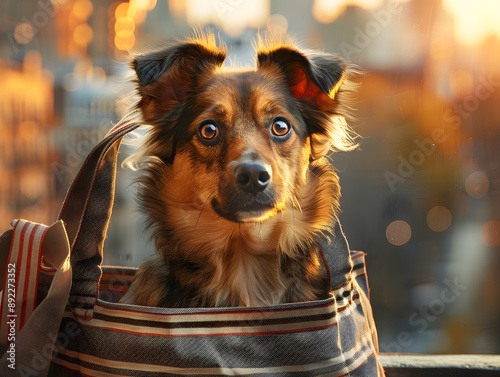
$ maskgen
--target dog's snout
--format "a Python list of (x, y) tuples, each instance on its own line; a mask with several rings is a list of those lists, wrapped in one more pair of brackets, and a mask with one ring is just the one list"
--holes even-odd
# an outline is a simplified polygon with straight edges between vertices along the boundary
[(257, 163), (242, 163), (236, 167), (235, 172), (235, 182), (238, 187), (245, 192), (254, 194), (262, 191), (266, 189), (270, 182), (271, 176), (268, 170), (264, 165)]

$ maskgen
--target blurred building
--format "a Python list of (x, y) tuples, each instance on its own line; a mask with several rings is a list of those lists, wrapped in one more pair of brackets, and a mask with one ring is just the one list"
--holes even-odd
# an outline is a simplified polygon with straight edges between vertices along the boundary
[(56, 217), (56, 202), (55, 183), (51, 164), (56, 159), (50, 134), (55, 126), (54, 117), (54, 94), (53, 77), (49, 72), (43, 69), (40, 54), (33, 51), (26, 54), (22, 64), (10, 64), (0, 61), (0, 138), (0, 217), (3, 228), (7, 228), (9, 219), (20, 218), (28, 218), (41, 222), (49, 222)]

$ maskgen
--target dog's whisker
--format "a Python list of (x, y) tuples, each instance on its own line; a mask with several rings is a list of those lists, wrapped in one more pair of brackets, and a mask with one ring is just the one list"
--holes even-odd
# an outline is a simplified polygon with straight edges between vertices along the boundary
[(301, 213), (302, 212), (301, 205), (301, 201), (300, 196), (299, 196), (295, 193), (291, 193), (290, 196), (294, 206), (294, 208), (298, 209)]
[(199, 222), (203, 212), (205, 209), (207, 205), (208, 204), (204, 205), (201, 209), (197, 218), (197, 220), (195, 224), (194, 229), (195, 230), (197, 229), (198, 225)]
[[(195, 224), (194, 229), (198, 228), (197, 227), (204, 210), (210, 205), (211, 200), (208, 200), (202, 207), (198, 215), (197, 220)], [(212, 192), (208, 197), (212, 199), (215, 195), (217, 189), (215, 188)]]
[(262, 241), (264, 241), (264, 236), (262, 231), (263, 229), (263, 222), (259, 222), (258, 224), (259, 228), (258, 234), (259, 234), (261, 242)]

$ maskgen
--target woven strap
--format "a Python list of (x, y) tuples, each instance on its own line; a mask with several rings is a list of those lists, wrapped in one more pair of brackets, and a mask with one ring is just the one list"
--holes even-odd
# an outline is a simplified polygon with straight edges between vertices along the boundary
[(103, 257), (103, 247), (114, 201), (115, 181), (118, 151), (121, 139), (126, 134), (140, 126), (132, 121), (132, 116), (121, 120), (114, 128), (90, 153), (80, 169), (67, 194), (58, 218), (65, 222), (71, 246), (71, 264), (73, 268), (73, 283), (71, 291), (70, 303), (74, 308), (89, 309), (93, 308), (98, 294), (98, 285), (101, 275), (101, 265)]
[(324, 232), (317, 240), (318, 243), (321, 249), (324, 260), (324, 264), (327, 269), (329, 275), (330, 289), (333, 289), (344, 284), (350, 277), (353, 267), (348, 244), (340, 223), (337, 219), (329, 232)]

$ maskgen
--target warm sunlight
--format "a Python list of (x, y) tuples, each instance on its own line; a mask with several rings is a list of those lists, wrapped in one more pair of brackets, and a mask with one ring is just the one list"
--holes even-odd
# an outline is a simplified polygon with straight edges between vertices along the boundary
[(368, 9), (374, 9), (378, 7), (383, 3), (382, 0), (314, 0), (312, 11), (315, 18), (318, 22), (325, 23), (330, 23), (334, 21), (343, 14), (347, 6), (357, 6)]
[(237, 36), (243, 32), (247, 27), (254, 28), (259, 28), (264, 25), (270, 13), (270, 4), (269, 0), (257, 0), (245, 2), (239, 1), (219, 1), (213, 2), (202, 0), (189, 0), (186, 4), (186, 9), (187, 21), (191, 26), (196, 27), (207, 25), (214, 25), (218, 26), (225, 31), (228, 35)]
[(463, 0), (443, 0), (443, 7), (454, 17), (454, 23), (455, 33), (459, 41), (465, 44), (472, 45), (477, 43), (491, 35), (500, 36), (500, 23), (498, 19), (500, 12), (500, 2), (496, 0), (481, 0), (477, 1)]

